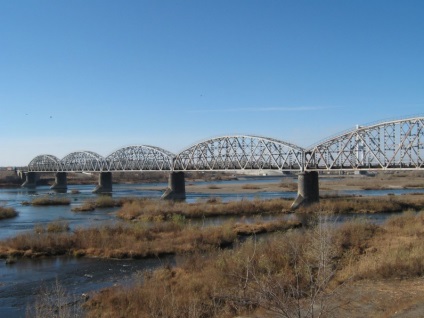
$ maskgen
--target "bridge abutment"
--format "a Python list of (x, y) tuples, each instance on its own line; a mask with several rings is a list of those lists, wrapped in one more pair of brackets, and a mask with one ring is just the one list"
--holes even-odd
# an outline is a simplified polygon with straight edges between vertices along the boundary
[(171, 172), (169, 176), (168, 183), (168, 187), (165, 192), (162, 196), (161, 199), (170, 200), (185, 200), (186, 198), (185, 185), (185, 177), (184, 172)]
[(25, 172), (25, 180), (21, 187), (33, 189), (36, 188), (36, 184), (37, 176), (35, 172)]
[(110, 172), (101, 172), (99, 175), (99, 183), (96, 187), (92, 192), (95, 193), (111, 193), (112, 191), (112, 173)]
[(66, 172), (57, 172), (55, 175), (55, 181), (53, 185), (52, 184), (51, 189), (59, 191), (66, 191), (67, 189), (67, 176)]
[(294, 209), (302, 205), (305, 205), (317, 202), (319, 202), (319, 183), (318, 172), (314, 171), (309, 171), (307, 172), (301, 172), (298, 176), (298, 191), (297, 196), (291, 207), (293, 209)]

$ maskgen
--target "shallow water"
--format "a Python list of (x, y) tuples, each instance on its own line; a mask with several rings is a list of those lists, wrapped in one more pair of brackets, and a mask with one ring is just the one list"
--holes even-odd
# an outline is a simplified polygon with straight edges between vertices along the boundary
[(42, 286), (48, 287), (54, 284), (56, 280), (63, 286), (70, 295), (74, 296), (75, 299), (79, 299), (83, 293), (87, 293), (117, 284), (126, 285), (131, 283), (132, 276), (136, 271), (149, 270), (168, 264), (173, 264), (174, 260), (171, 257), (159, 259), (131, 260), (108, 260), (84, 258), (58, 257), (54, 258), (30, 260), (23, 259), (12, 265), (8, 265), (3, 262), (0, 265), (0, 317), (25, 317), (25, 313), (28, 307), (34, 302), (34, 298), (40, 290)]

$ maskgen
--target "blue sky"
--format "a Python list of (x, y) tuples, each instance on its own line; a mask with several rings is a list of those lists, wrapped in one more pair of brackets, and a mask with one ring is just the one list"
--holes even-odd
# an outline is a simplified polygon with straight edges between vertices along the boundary
[(222, 135), (241, 133), (267, 136), (291, 142), (305, 147), (342, 130), (375, 121), (424, 113), (424, 1), (358, 0), (354, 1), (214, 0), (181, 0), (141, 1), (75, 0), (71, 1), (45, 0), (10, 1), (2, 0), (0, 6), (0, 166), (25, 165), (38, 154), (51, 154), (61, 158), (73, 151), (90, 150), (105, 156), (123, 146), (144, 144), (158, 146), (176, 153), (199, 141)]

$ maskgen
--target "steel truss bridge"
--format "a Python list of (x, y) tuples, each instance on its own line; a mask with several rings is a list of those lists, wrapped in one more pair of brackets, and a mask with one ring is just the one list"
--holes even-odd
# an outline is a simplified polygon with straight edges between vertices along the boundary
[(304, 148), (284, 141), (265, 137), (242, 135), (224, 136), (203, 141), (192, 146), (177, 154), (172, 153), (162, 148), (144, 145), (124, 147), (105, 157), (90, 151), (83, 151), (73, 152), (61, 159), (49, 154), (38, 155), (28, 164), (28, 172), (103, 172), (126, 171), (245, 171), (256, 170), (299, 171), (348, 170), (415, 170), (424, 168), (424, 117), (409, 118), (382, 122), (365, 126), (360, 126), (331, 137), (308, 148)]

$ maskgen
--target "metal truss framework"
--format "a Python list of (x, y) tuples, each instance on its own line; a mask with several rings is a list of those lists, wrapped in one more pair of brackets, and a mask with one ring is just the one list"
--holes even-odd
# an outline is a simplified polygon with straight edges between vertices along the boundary
[(335, 169), (348, 170), (371, 170), (375, 169), (392, 170), (400, 169), (404, 170), (409, 169), (423, 169), (424, 165), (423, 161), (424, 155), (424, 117), (405, 119), (385, 122), (365, 127), (358, 127), (348, 132), (327, 140), (319, 144), (308, 149), (305, 154), (305, 170), (331, 170)]
[(101, 171), (105, 171), (105, 163), (104, 158), (100, 155), (94, 152), (88, 151), (82, 151), (78, 152), (74, 152), (64, 157), (61, 161), (61, 171), (74, 172), (84, 172)]
[(227, 136), (211, 139), (197, 144), (183, 151), (176, 156), (174, 166), (174, 170), (188, 171), (225, 170), (300, 170), (302, 166), (302, 158), (303, 149), (297, 146), (274, 139), (255, 136), (248, 136), (241, 135), (237, 136)]
[(161, 148), (152, 146), (130, 146), (118, 150), (111, 154), (105, 158), (106, 164), (106, 169), (109, 171), (149, 171), (172, 170), (172, 162), (175, 155)]
[(61, 169), (61, 164), (60, 159), (52, 155), (44, 154), (42, 155), (37, 156), (33, 159), (32, 159), (28, 166), (29, 167), (29, 171), (50, 172), (55, 171), (60, 171)]
[(148, 146), (135, 146), (125, 147), (114, 152), (105, 158), (95, 152), (85, 151), (74, 152), (65, 156), (61, 161), (56, 157), (49, 155), (43, 155), (35, 157), (30, 163), (28, 167), (29, 171), (40, 172), (90, 172), (113, 171), (145, 171), (172, 170), (172, 163), (175, 155), (165, 150), (158, 147)]
[(407, 119), (395, 120), (357, 128), (328, 139), (306, 150), (298, 146), (282, 141), (270, 138), (244, 135), (226, 136), (211, 139), (198, 143), (175, 155), (161, 148), (147, 145), (125, 147), (114, 152), (105, 158), (96, 153), (88, 151), (74, 152), (66, 156), (61, 160), (51, 155), (40, 155), (34, 158), (28, 165), (28, 171), (39, 172), (85, 172), (118, 171), (192, 171), (265, 170), (293, 171), (308, 170), (327, 170), (424, 169), (424, 117), (417, 117)]

